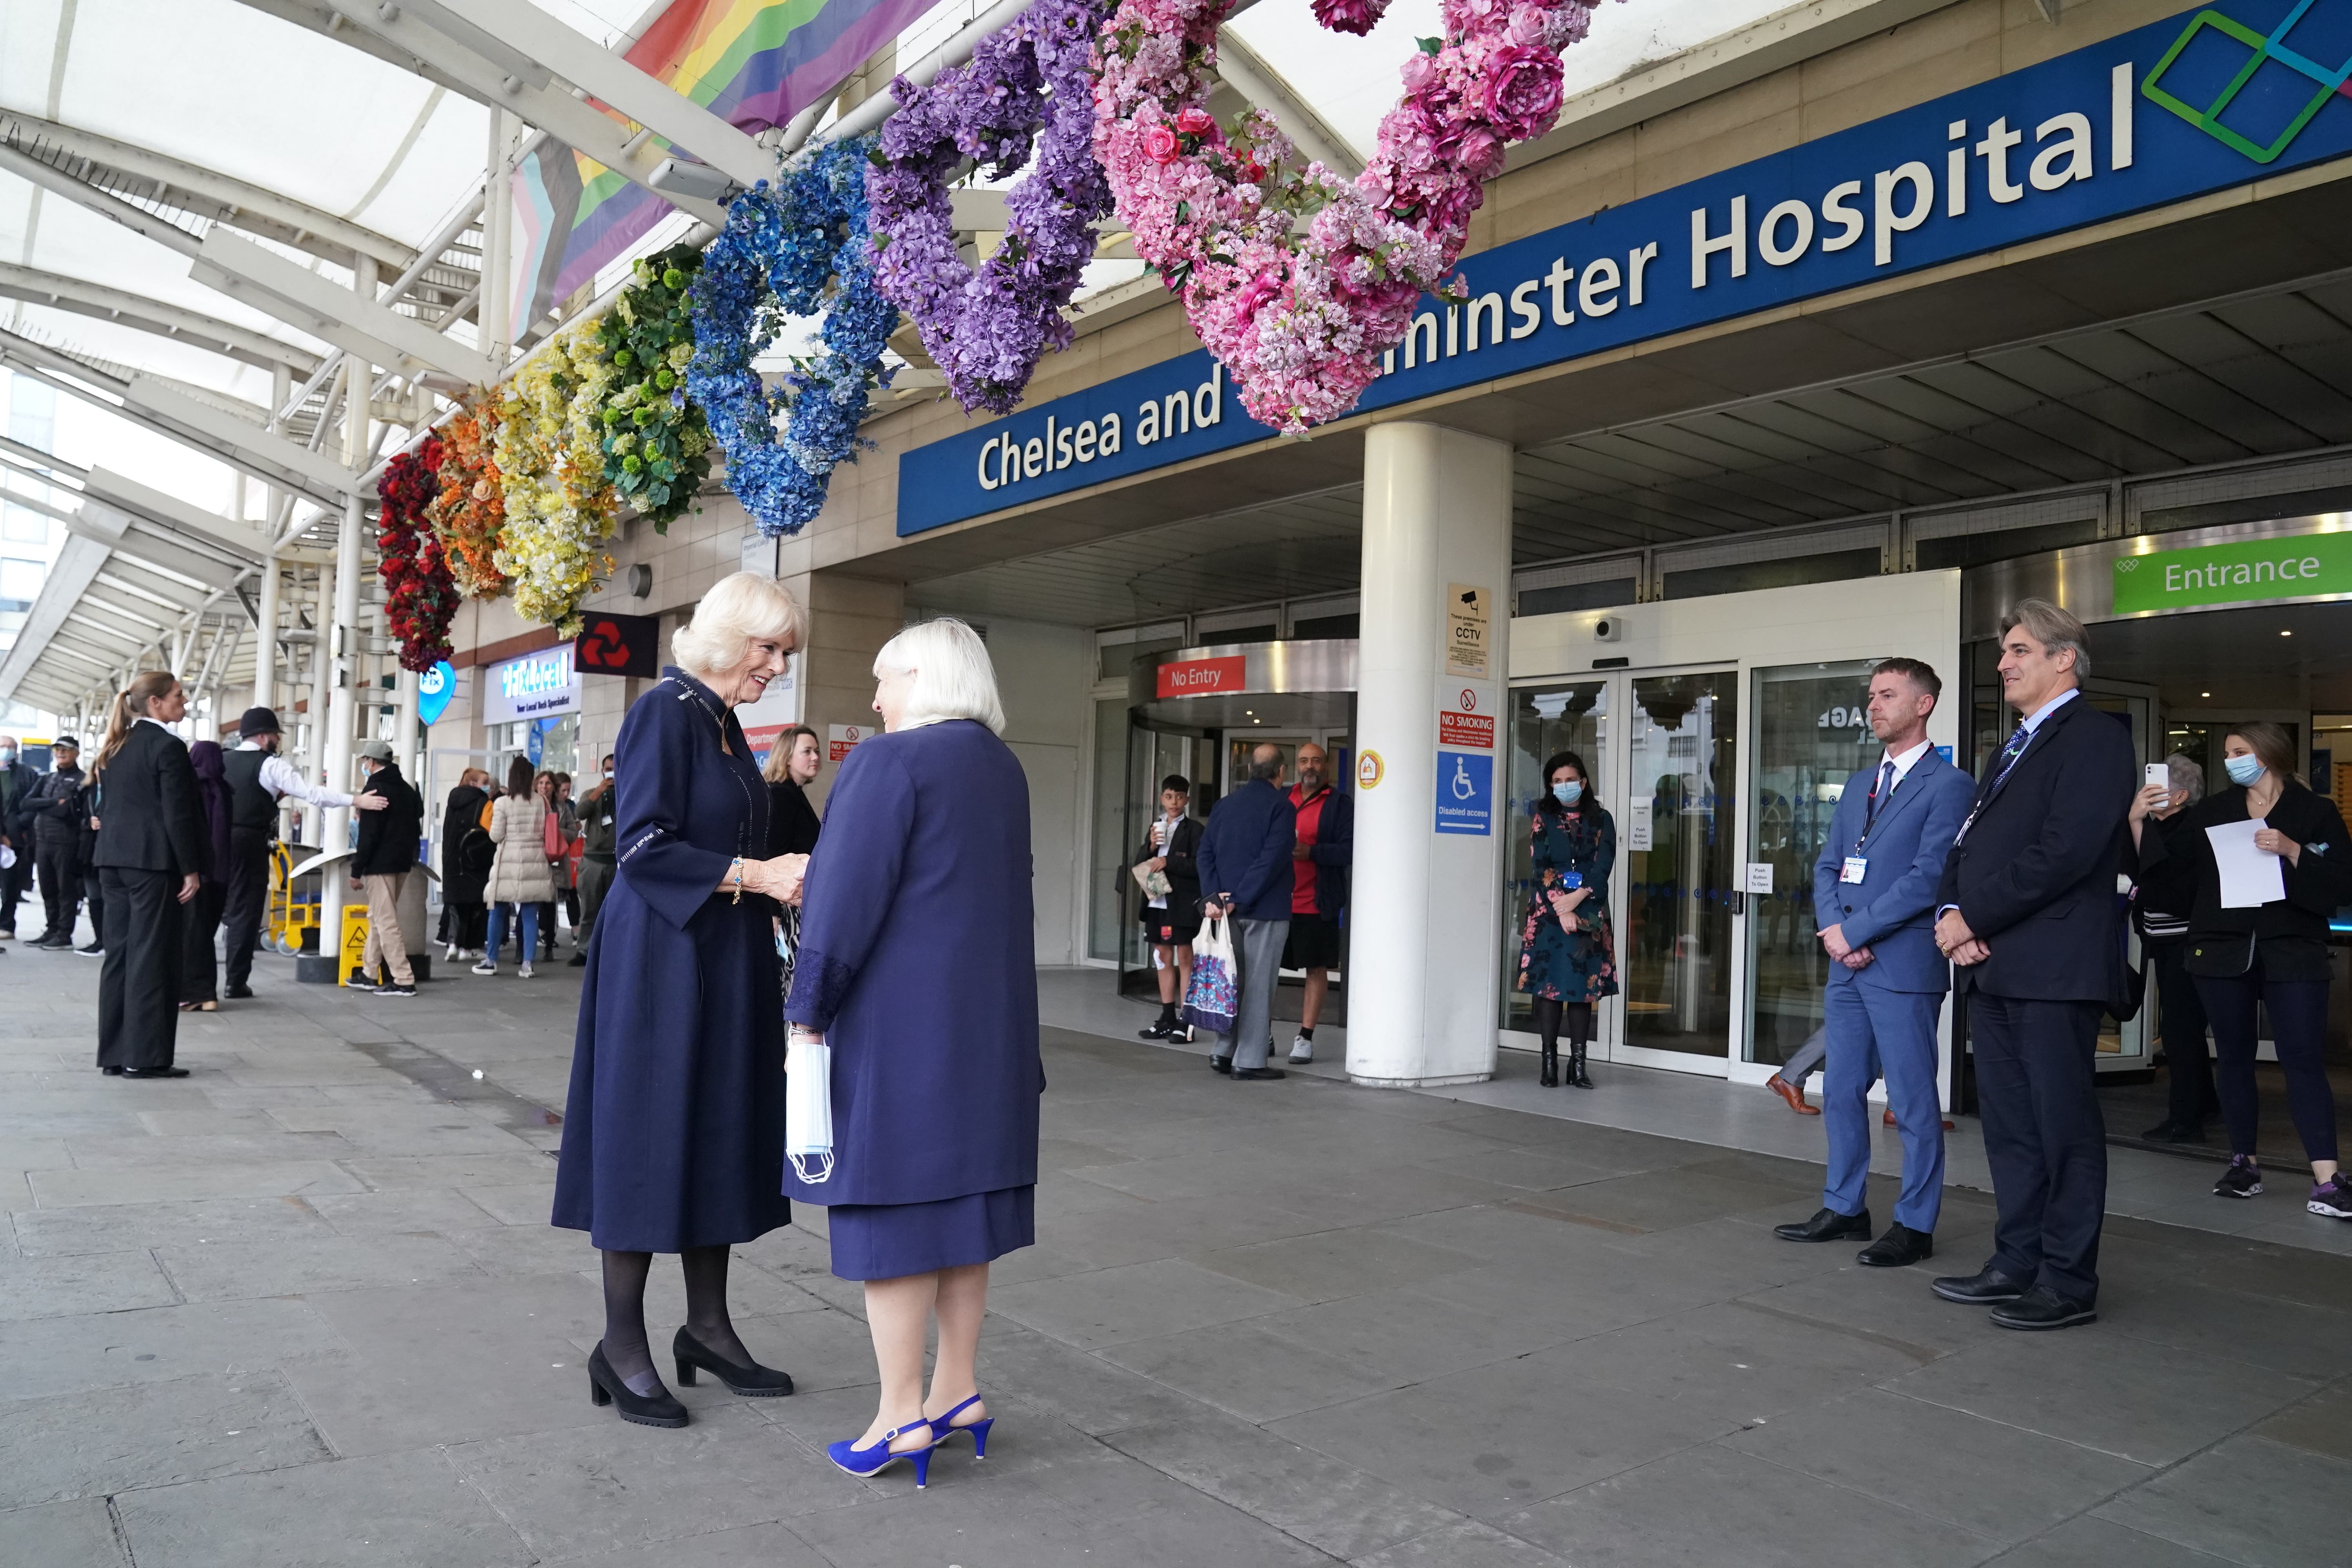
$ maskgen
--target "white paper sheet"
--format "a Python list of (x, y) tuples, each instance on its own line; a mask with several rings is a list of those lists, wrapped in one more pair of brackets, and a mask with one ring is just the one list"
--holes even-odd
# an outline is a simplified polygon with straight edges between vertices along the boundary
[(2223, 908), (2251, 908), (2284, 898), (2282, 858), (2256, 847), (2253, 837), (2267, 825), (2259, 819), (2211, 826), (2206, 829), (2219, 871), (2220, 902)]

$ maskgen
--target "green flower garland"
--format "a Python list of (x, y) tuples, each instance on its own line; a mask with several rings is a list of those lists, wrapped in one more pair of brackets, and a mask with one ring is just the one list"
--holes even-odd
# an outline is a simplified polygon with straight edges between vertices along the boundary
[(602, 405), (604, 474), (632, 510), (650, 519), (658, 533), (687, 510), (709, 476), (711, 438), (701, 407), (686, 397), (683, 377), (696, 347), (687, 292), (703, 263), (700, 250), (681, 244), (634, 264), (635, 284), (623, 290), (599, 324), (597, 337), (612, 375), (611, 391)]

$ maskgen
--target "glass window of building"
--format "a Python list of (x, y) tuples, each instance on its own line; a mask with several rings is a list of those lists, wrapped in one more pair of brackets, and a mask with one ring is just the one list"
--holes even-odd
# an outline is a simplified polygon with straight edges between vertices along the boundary
[(1737, 889), (1731, 791), (1737, 775), (1737, 673), (1720, 671), (1638, 678), (1632, 682), (1634, 710), (1629, 720), (1628, 797), (1619, 814), (1620, 859), (1628, 897), (1619, 958), (1626, 1012), (1625, 1038), (1630, 1045), (1704, 1056), (1727, 1055), (1730, 1016), (1732, 897)]
[[(1607, 735), (1606, 685), (1598, 681), (1515, 689), (1511, 694), (1507, 792), (1508, 870), (1504, 901), (1502, 1027), (1525, 1030), (1532, 1028), (1530, 998), (1518, 990), (1518, 961), (1536, 885), (1532, 869), (1532, 812), (1547, 784), (1542, 775), (1543, 763), (1561, 752), (1574, 752), (1586, 763), (1591, 779), (1601, 779)], [(1623, 865), (1623, 821), (1619, 816), (1620, 866)]]

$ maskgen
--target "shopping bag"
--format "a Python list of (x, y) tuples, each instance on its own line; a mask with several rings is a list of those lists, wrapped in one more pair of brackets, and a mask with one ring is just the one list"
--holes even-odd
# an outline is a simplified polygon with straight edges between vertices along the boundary
[(1237, 1009), (1237, 972), (1226, 919), (1213, 916), (1204, 921), (1192, 941), (1193, 961), (1191, 981), (1180, 1013), (1185, 1024), (1220, 1036), (1233, 1033)]
[(826, 1183), (835, 1169), (833, 1124), (830, 1099), (830, 1047), (823, 1041), (794, 1035), (789, 1040), (786, 1062), (785, 1139), (787, 1158), (801, 1181), (813, 1185)]

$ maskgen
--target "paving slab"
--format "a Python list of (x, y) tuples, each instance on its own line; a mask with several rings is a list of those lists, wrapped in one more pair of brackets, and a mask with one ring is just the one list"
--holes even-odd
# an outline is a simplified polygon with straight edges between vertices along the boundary
[(331, 1456), (285, 1379), (275, 1370), (256, 1370), (0, 1402), (0, 1508), (101, 1495), (226, 1475), (308, 1465)]
[(105, 1499), (91, 1498), (0, 1510), (0, 1562), (34, 1568), (133, 1568), (115, 1533), (112, 1519)]
[(18, 1257), (0, 1258), (0, 1321), (110, 1312), (171, 1303), (181, 1300), (153, 1258), (145, 1252), (121, 1252), (61, 1257)]
[(302, 1161), (36, 1171), (27, 1177), (39, 1207), (175, 1202), (218, 1197), (268, 1197), (366, 1191), (362, 1180), (341, 1166), (324, 1161)]
[(362, 1287), (413, 1285), (454, 1278), (479, 1279), (482, 1274), (465, 1255), (440, 1236), (392, 1233), (360, 1236), (325, 1235), (291, 1241), (156, 1248), (155, 1256), (185, 1300), (219, 1300), (349, 1289)]
[(443, 1452), (430, 1451), (339, 1459), (258, 1475), (242, 1475), (130, 1493), (117, 1500), (124, 1534), (141, 1568), (319, 1568), (361, 1563), (383, 1568), (522, 1568), (535, 1560), (529, 1547), (478, 1491), (462, 1481)]
[(163, 1306), (11, 1322), (5, 1332), (8, 1391), (12, 1396), (29, 1397), (291, 1365), (310, 1359), (341, 1353), (348, 1347), (310, 1303), (290, 1297), (259, 1300)]
[(2352, 1462), (2257, 1436), (2230, 1439), (2098, 1508), (2099, 1517), (2188, 1548), (2236, 1561), (2292, 1568), (2330, 1568), (2344, 1562), (2352, 1538)]
[(18, 1244), (27, 1257), (50, 1257), (172, 1247), (220, 1245), (324, 1236), (331, 1228), (305, 1197), (271, 1195), (257, 1198), (237, 1197), (176, 1202), (96, 1205), (21, 1211), (10, 1215)]

